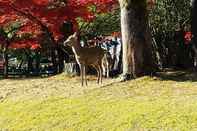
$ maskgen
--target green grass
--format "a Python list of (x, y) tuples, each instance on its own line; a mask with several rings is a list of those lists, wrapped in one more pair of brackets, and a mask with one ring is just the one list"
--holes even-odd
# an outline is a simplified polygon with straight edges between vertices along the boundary
[(109, 131), (146, 131), (150, 130), (156, 131), (160, 130), (165, 131), (188, 131), (197, 130), (197, 82), (195, 82), (196, 75), (192, 75), (185, 73), (175, 72), (169, 73), (169, 72), (161, 75), (161, 77), (144, 77), (126, 82), (120, 83), (118, 79), (113, 80), (111, 79), (106, 80), (102, 86), (97, 86), (94, 78), (89, 78), (91, 82), (90, 82), (88, 87), (80, 87), (79, 78), (66, 77), (62, 75), (49, 78), (39, 79), (7, 80), (1, 80), (0, 85), (1, 89), (0, 94), (0, 130), (17, 131), (27, 131), (31, 130), (42, 131)]

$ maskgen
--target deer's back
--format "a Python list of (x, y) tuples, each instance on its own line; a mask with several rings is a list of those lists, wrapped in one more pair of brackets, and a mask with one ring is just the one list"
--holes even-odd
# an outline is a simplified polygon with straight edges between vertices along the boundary
[(82, 63), (90, 65), (92, 64), (96, 64), (100, 61), (101, 61), (104, 56), (105, 52), (105, 50), (101, 48), (97, 47), (92, 47), (90, 48), (81, 48), (80, 52), (77, 57), (78, 57), (79, 62)]

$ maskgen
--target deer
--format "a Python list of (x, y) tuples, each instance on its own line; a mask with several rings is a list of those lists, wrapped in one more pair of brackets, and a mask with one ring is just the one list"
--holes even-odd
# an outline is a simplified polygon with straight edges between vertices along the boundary
[(112, 68), (113, 64), (113, 60), (110, 53), (108, 52), (107, 51), (104, 55), (102, 62), (102, 64), (103, 76), (107, 77), (108, 79), (109, 77), (109, 73)]
[(97, 81), (98, 85), (100, 83), (102, 83), (102, 61), (104, 57), (106, 51), (103, 49), (99, 47), (81, 47), (81, 46), (78, 41), (77, 33), (75, 32), (73, 35), (69, 36), (65, 42), (63, 43), (71, 47), (75, 56), (76, 61), (80, 68), (81, 82), (81, 86), (84, 86), (84, 81), (87, 87), (86, 67), (88, 66), (91, 66), (95, 68), (97, 72), (98, 76)]

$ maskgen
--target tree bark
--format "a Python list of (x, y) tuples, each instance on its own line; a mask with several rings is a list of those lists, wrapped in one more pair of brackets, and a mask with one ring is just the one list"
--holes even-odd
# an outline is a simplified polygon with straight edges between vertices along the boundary
[(4, 78), (7, 79), (8, 77), (8, 55), (7, 50), (9, 49), (5, 48), (8, 46), (6, 46), (3, 51), (3, 59), (4, 63), (3, 61), (4, 65), (3, 64), (4, 72)]
[(121, 29), (122, 33), (123, 51), (123, 72), (124, 80), (131, 79), (131, 78), (141, 76), (147, 73), (149, 73), (153, 71), (154, 64), (153, 61), (152, 52), (152, 48), (151, 43), (152, 43), (150, 31), (148, 25), (148, 16), (146, 6), (146, 1), (144, 0), (136, 1), (138, 0), (127, 0), (129, 1), (123, 0), (119, 0), (119, 1), (121, 8)]
[(56, 49), (52, 50), (51, 51), (51, 55), (53, 66), (54, 74), (57, 74), (59, 72), (57, 60), (56, 57), (57, 59), (57, 53), (56, 55), (57, 51), (56, 47), (53, 47)]
[(58, 63), (59, 69), (59, 73), (62, 73), (63, 72), (65, 67), (64, 66), (64, 55), (65, 55), (63, 51), (62, 52), (62, 48), (61, 50), (59, 46), (57, 50), (58, 50)]
[(40, 52), (38, 51), (36, 51), (36, 56), (35, 60), (36, 58), (36, 62), (35, 71), (38, 76), (40, 73), (40, 58), (41, 60)]
[(26, 49), (25, 54), (27, 58), (27, 73), (26, 71), (27, 74), (25, 75), (29, 76), (31, 71), (33, 71), (33, 58), (31, 56), (31, 52), (27, 50)]

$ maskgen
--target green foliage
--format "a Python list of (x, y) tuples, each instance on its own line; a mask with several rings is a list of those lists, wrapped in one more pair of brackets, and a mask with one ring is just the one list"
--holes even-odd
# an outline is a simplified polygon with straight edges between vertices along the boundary
[(155, 6), (155, 8), (150, 14), (150, 24), (159, 32), (172, 32), (181, 27), (186, 26), (189, 24), (190, 24), (191, 19), (190, 12), (190, 1), (188, 0), (181, 0), (183, 1), (177, 0), (157, 0), (157, 2)]
[(4, 27), (4, 30), (7, 35), (8, 40), (9, 39), (13, 39), (14, 36), (15, 38), (16, 33), (19, 29), (21, 27), (21, 23), (17, 21), (16, 22), (12, 22), (8, 24), (8, 25)]
[(121, 31), (120, 30), (120, 10), (118, 9), (114, 11), (109, 13), (96, 14), (96, 19), (92, 22), (91, 23), (83, 21), (82, 19), (78, 19), (80, 30), (83, 36), (84, 35), (92, 36), (103, 35), (108, 35), (112, 33), (113, 32)]
[(7, 25), (1, 28), (0, 29), (0, 33), (4, 38), (8, 38), (7, 39), (12, 41), (13, 40), (23, 40), (28, 39), (32, 37), (32, 34), (30, 33), (25, 33), (18, 35), (16, 33), (23, 25), (22, 26), (21, 22), (17, 21), (9, 23)]
[[(188, 0), (157, 0), (156, 4), (154, 9), (150, 12), (149, 23), (151, 27), (152, 33), (156, 43), (157, 44), (159, 53), (160, 53), (161, 59), (163, 61), (164, 65), (170, 66), (170, 63), (175, 63), (176, 60), (180, 58), (177, 57), (182, 55), (179, 54), (185, 55), (183, 52), (184, 48), (183, 48), (179, 46), (183, 46), (184, 41), (181, 43), (175, 44), (178, 39), (184, 39), (175, 37), (175, 33), (178, 31), (184, 31), (186, 27), (188, 31), (189, 27), (190, 28), (191, 19), (190, 10), (191, 12), (190, 1)], [(183, 62), (181, 63), (186, 63), (182, 57), (181, 59)], [(170, 59), (169, 59), (172, 55), (173, 57), (174, 58)], [(180, 49), (179, 51), (178, 53), (178, 49)], [(168, 63), (165, 62), (169, 61), (168, 62)]]

